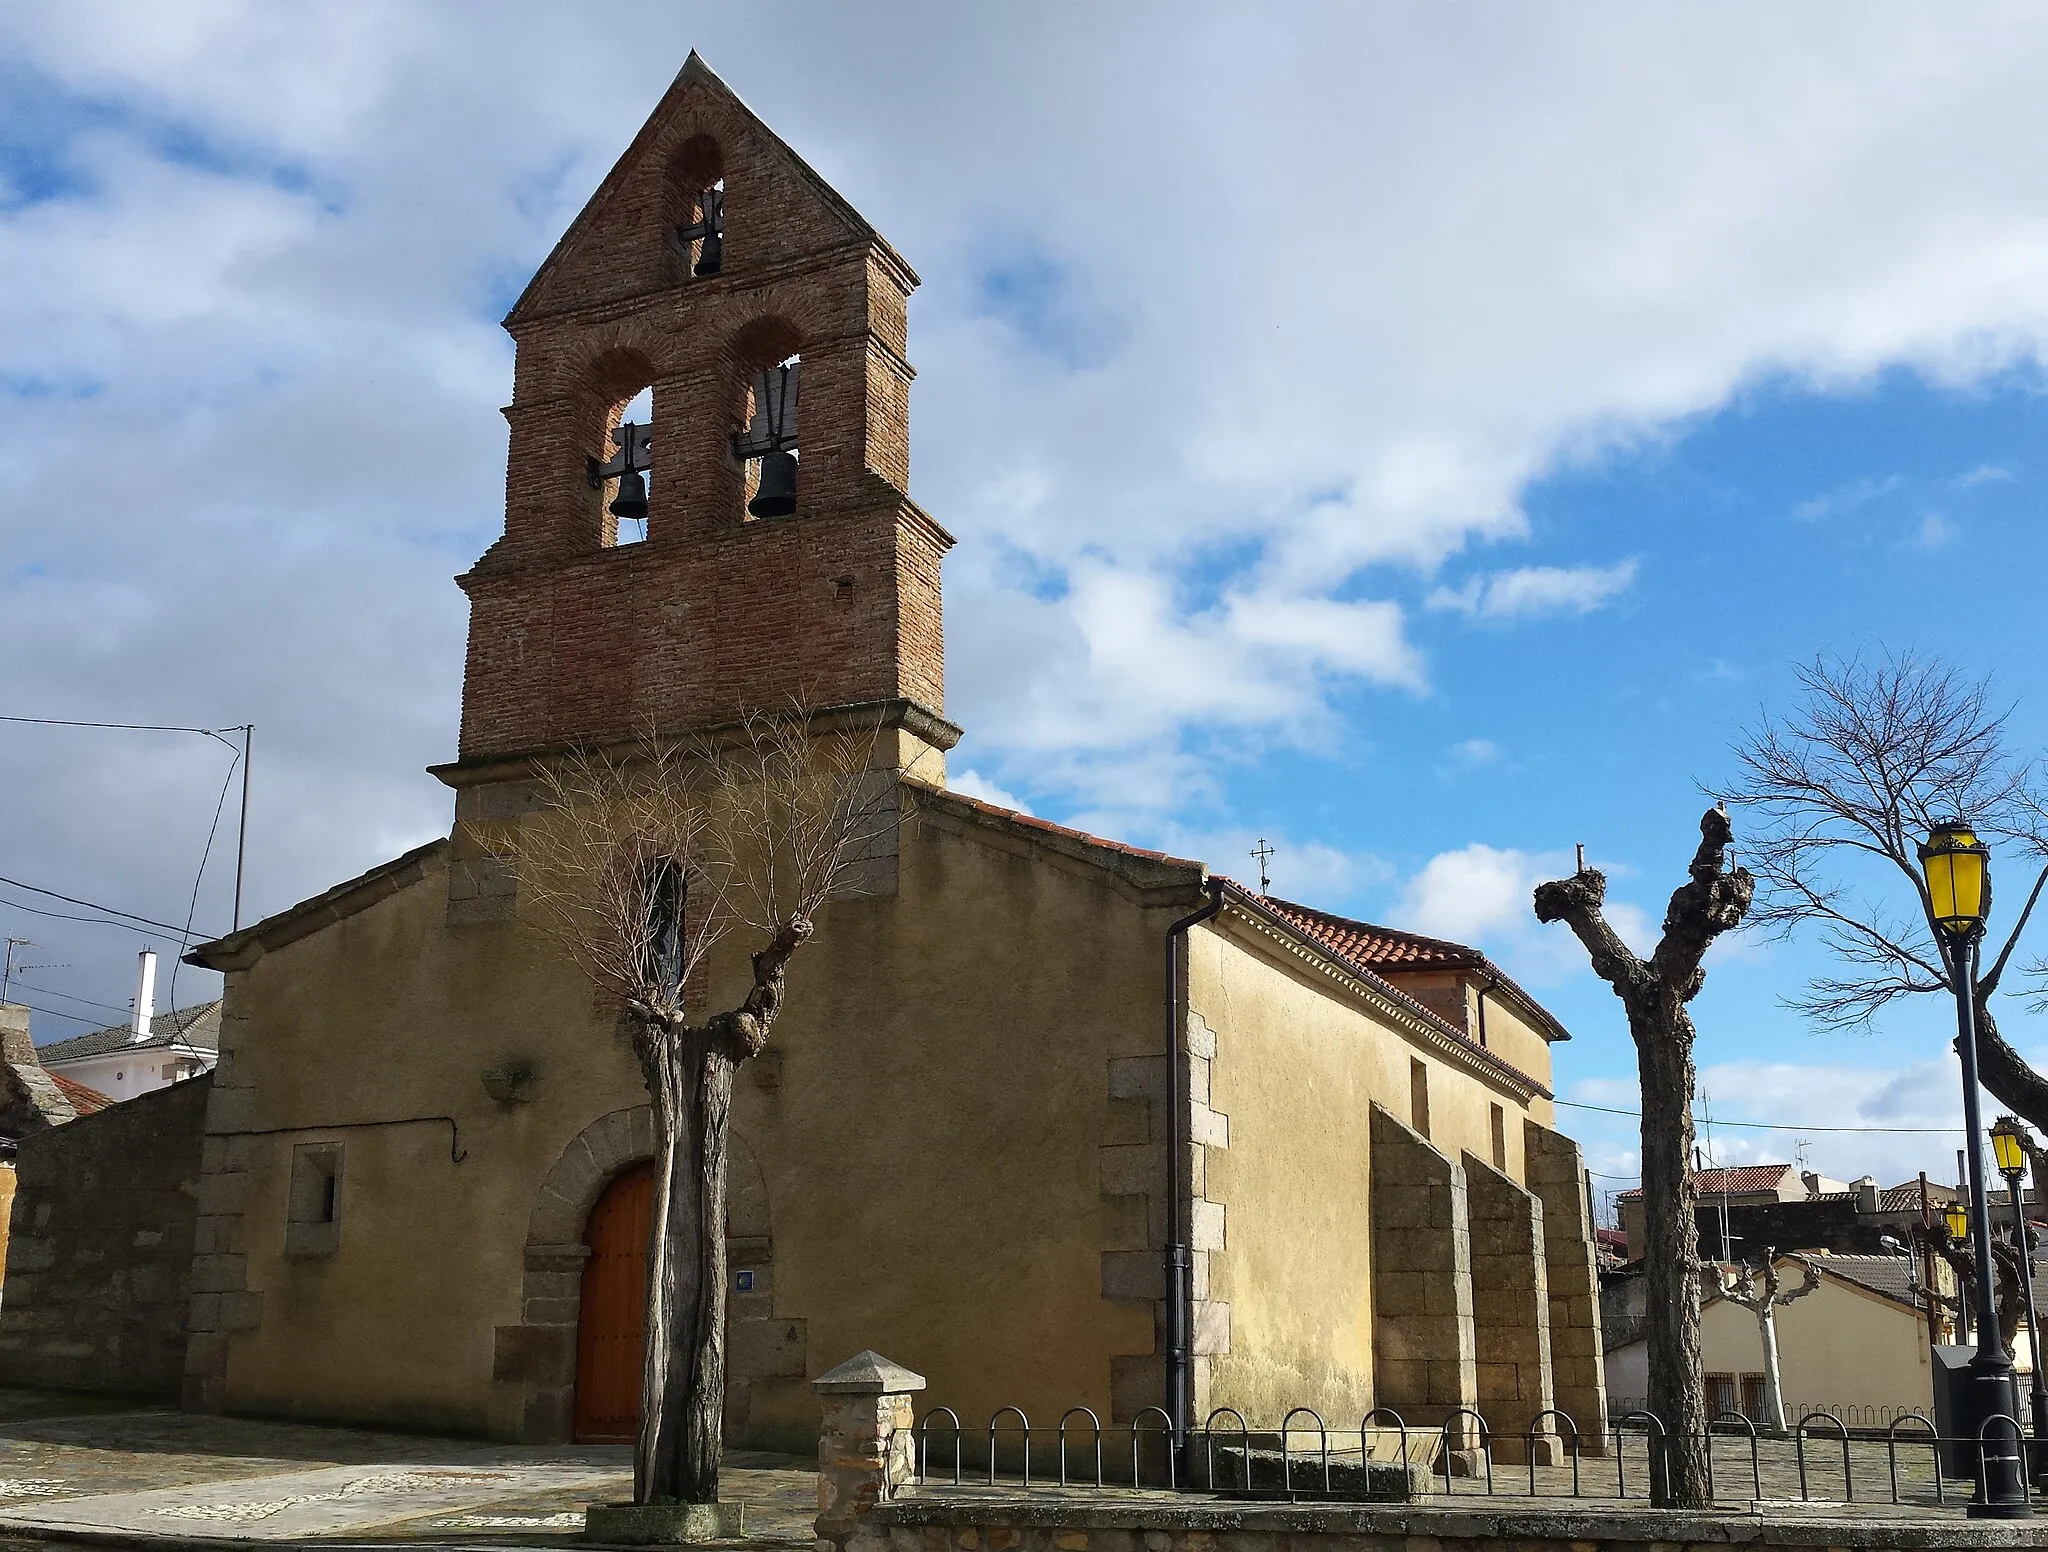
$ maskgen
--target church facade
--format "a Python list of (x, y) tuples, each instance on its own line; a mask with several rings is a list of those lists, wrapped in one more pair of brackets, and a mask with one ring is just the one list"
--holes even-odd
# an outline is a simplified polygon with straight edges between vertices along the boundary
[[(971, 1427), (1008, 1404), (1049, 1422), (1078, 1404), (1125, 1422), (1164, 1402), (1182, 1328), (1193, 1421), (1224, 1405), (1268, 1426), (1297, 1404), (1337, 1421), (1390, 1405), (1417, 1423), (1475, 1406), (1505, 1435), (1556, 1405), (1593, 1441), (1604, 1425), (1591, 1225), (1576, 1146), (1556, 1131), (1549, 1093), (1557, 1022), (1476, 951), (1264, 898), (1187, 861), (1093, 837), (947, 791), (940, 566), (951, 537), (908, 497), (908, 265), (694, 56), (506, 319), (517, 346), (504, 534), (461, 581), (472, 609), (458, 756), (435, 772), (455, 793), (452, 834), (193, 954), (226, 976), (219, 1056), (205, 1117), (184, 1392), (189, 1407), (443, 1429), (538, 1441), (622, 1436), (633, 1420), (635, 1236), (643, 1233), (651, 1126), (638, 1066), (612, 1010), (534, 928), (515, 865), (490, 840), (538, 806), (533, 776), (550, 757), (800, 700), (823, 724), (883, 728), (872, 765), (898, 816), (795, 961), (769, 1053), (742, 1068), (734, 1103), (729, 1212), (729, 1438), (807, 1451), (817, 1437), (812, 1378), (865, 1347), (916, 1368)], [(734, 937), (711, 966), (712, 1005), (745, 984), (747, 943)], [(622, 407), (652, 388), (652, 440), (620, 426)], [(646, 452), (645, 537), (620, 522)], [(1185, 1297), (1169, 1312), (1168, 1249), (1186, 1246)]]

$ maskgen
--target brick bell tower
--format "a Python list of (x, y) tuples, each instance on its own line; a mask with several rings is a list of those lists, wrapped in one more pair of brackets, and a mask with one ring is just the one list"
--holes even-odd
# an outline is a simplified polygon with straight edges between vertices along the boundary
[[(504, 533), (460, 581), (471, 607), (458, 760), (436, 772), (456, 788), (494, 784), (548, 751), (720, 724), (742, 709), (804, 705), (888, 730), (878, 762), (937, 785), (958, 730), (944, 720), (940, 562), (952, 538), (908, 498), (906, 305), (918, 278), (889, 244), (749, 110), (693, 52), (658, 107), (541, 267), (504, 322), (516, 345)], [(629, 434), (621, 413), (646, 388), (653, 411)]]

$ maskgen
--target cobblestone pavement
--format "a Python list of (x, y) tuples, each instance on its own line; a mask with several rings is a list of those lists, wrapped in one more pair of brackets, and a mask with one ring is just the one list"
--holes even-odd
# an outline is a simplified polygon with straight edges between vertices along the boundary
[[(625, 1446), (523, 1447), (127, 1407), (98, 1398), (0, 1390), (0, 1548), (46, 1546), (72, 1532), (103, 1545), (108, 1538), (170, 1545), (231, 1539), (271, 1544), (345, 1540), (349, 1545), (571, 1544), (580, 1540), (583, 1508), (592, 1501), (616, 1501), (630, 1493), (630, 1455)], [(810, 1545), (816, 1505), (815, 1467), (788, 1457), (735, 1453), (726, 1466), (723, 1497), (747, 1504), (747, 1543), (764, 1548)]]

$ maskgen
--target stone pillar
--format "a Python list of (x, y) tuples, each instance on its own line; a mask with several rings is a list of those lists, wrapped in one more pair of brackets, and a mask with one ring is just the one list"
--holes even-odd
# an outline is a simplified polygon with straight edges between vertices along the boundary
[(911, 1479), (915, 1469), (913, 1395), (925, 1387), (925, 1378), (867, 1349), (813, 1381), (822, 1402), (816, 1552), (843, 1552), (864, 1515)]
[(1603, 1454), (1607, 1437), (1607, 1414), (1596, 1249), (1580, 1150), (1574, 1141), (1533, 1121), (1525, 1121), (1525, 1175), (1543, 1208), (1544, 1253), (1550, 1311), (1550, 1343), (1554, 1405), (1575, 1420), (1583, 1454)]
[[(1478, 1407), (1471, 1251), (1465, 1170), (1376, 1103), (1371, 1111), (1370, 1204), (1373, 1267), (1375, 1404), (1396, 1409), (1410, 1425), (1431, 1428), (1444, 1424), (1454, 1409)], [(1452, 1469), (1471, 1472), (1477, 1465), (1477, 1428), (1468, 1417), (1451, 1425)]]
[(1468, 1184), (1477, 1382), (1480, 1407), (1493, 1434), (1496, 1461), (1512, 1464), (1552, 1464), (1560, 1459), (1555, 1418), (1536, 1419), (1553, 1406), (1543, 1208), (1536, 1197), (1495, 1167), (1467, 1151), (1462, 1158)]

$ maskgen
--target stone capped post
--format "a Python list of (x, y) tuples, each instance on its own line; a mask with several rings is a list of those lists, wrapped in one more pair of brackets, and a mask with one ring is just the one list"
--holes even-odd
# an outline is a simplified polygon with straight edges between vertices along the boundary
[(818, 1490), (819, 1514), (815, 1521), (817, 1552), (843, 1552), (863, 1516), (912, 1477), (914, 1463), (912, 1438), (915, 1422), (911, 1397), (925, 1388), (925, 1378), (867, 1349), (813, 1381), (822, 1403)]

